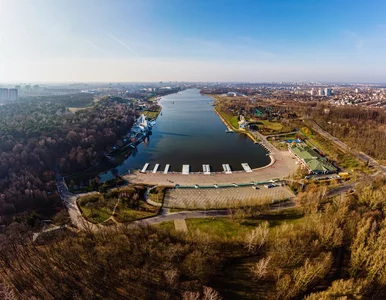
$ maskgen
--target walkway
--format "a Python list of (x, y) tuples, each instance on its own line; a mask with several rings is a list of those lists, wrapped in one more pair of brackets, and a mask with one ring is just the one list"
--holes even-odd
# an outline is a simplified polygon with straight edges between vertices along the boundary
[[(205, 218), (225, 217), (232, 213), (229, 209), (224, 210), (212, 210), (190, 211), (176, 212), (164, 215), (162, 215), (146, 219), (135, 221), (134, 224), (141, 225), (154, 225), (162, 223), (162, 222), (178, 220), (179, 219)], [(277, 204), (272, 205), (269, 207), (269, 211), (276, 211), (288, 209), (295, 207), (296, 205), (294, 201), (288, 201), (288, 202)]]
[(58, 174), (56, 176), (56, 181), (57, 189), (63, 204), (66, 208), (69, 214), (72, 224), (76, 226), (79, 229), (84, 230), (95, 231), (99, 228), (104, 227), (101, 225), (97, 225), (90, 222), (85, 219), (82, 214), (78, 207), (76, 202), (79, 196), (80, 195), (75, 195), (69, 192), (68, 188), (64, 180), (65, 179)]

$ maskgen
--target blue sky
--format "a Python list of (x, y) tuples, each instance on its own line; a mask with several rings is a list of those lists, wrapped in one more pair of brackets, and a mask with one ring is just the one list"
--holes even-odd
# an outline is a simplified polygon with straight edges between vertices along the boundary
[(386, 82), (386, 0), (327, 0), (321, 1), (303, 0), (207, 1), (195, 0), (75, 0), (0, 0), (0, 82), (36, 82), (53, 81), (68, 82), (91, 81), (157, 81), (161, 80), (210, 81), (341, 81)]

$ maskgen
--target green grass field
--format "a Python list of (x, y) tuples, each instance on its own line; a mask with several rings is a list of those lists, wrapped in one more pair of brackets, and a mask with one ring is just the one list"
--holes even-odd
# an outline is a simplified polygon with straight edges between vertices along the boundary
[(159, 105), (158, 108), (156, 111), (152, 111), (146, 110), (143, 112), (146, 117), (150, 119), (154, 119), (153, 120), (157, 119), (157, 118), (161, 111), (161, 107)]
[(151, 206), (146, 203), (147, 202), (142, 201), (141, 200), (140, 205), (137, 209), (133, 209), (123, 206), (125, 205), (120, 204), (117, 208), (115, 212), (115, 218), (118, 222), (123, 223), (124, 223), (136, 220), (150, 217), (155, 216), (157, 215), (159, 211), (158, 207)]
[(287, 209), (289, 210), (277, 211), (273, 211), (257, 217), (235, 218), (228, 217), (220, 218), (208, 218), (186, 219), (187, 226), (190, 233), (201, 232), (207, 234), (212, 238), (223, 242), (230, 241), (242, 242), (245, 238), (246, 234), (255, 228), (264, 221), (268, 221), (272, 230), (275, 230), (275, 227), (279, 226), (285, 223), (298, 223), (304, 220), (302, 213), (296, 209)]
[(81, 209), (82, 213), (87, 220), (93, 223), (102, 223), (108, 219), (111, 215), (111, 211), (107, 211), (109, 210), (105, 207), (100, 209), (94, 209), (83, 206), (81, 206)]
[(115, 189), (112, 189), (105, 193), (96, 193), (82, 197), (78, 200), (78, 204), (83, 214), (90, 222), (97, 223), (103, 223), (114, 214), (114, 218), (118, 222), (124, 223), (157, 215), (159, 211), (159, 207), (155, 207), (148, 204), (143, 200), (144, 189), (143, 187), (133, 186), (128, 186)]
[(234, 130), (239, 130), (239, 126), (238, 121), (239, 123), (239, 118), (238, 116), (234, 116), (230, 113), (226, 112), (221, 108), (218, 108), (217, 110), (230, 126)]
[(255, 120), (251, 119), (250, 122), (253, 124), (258, 126), (261, 133), (265, 135), (270, 135), (290, 132), (293, 130), (288, 126), (284, 126), (279, 122), (275, 121), (263, 120)]
[(259, 123), (262, 123), (264, 127), (265, 127), (273, 131), (280, 132), (283, 128), (282, 124), (278, 122), (274, 122), (267, 120), (259, 120)]

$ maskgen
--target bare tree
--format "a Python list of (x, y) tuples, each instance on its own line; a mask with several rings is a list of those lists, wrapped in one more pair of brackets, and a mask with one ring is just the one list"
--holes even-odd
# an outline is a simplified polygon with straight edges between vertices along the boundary
[(164, 276), (166, 280), (166, 281), (172, 288), (176, 288), (178, 283), (179, 275), (179, 273), (177, 269), (170, 269), (165, 271), (164, 272)]
[(255, 278), (257, 281), (266, 276), (268, 272), (267, 269), (269, 263), (271, 259), (270, 255), (269, 257), (263, 258), (260, 260), (255, 264), (251, 268), (252, 273), (254, 274)]
[(246, 241), (246, 246), (245, 246), (249, 252), (254, 253), (258, 251), (265, 243), (268, 237), (269, 231), (269, 224), (266, 220), (256, 228), (247, 234)]
[(182, 299), (185, 300), (199, 300), (200, 298), (200, 293), (198, 292), (188, 291), (190, 292), (184, 292), (182, 296)]
[(202, 300), (221, 300), (222, 298), (218, 292), (212, 288), (210, 287), (205, 286), (203, 291), (203, 295)]

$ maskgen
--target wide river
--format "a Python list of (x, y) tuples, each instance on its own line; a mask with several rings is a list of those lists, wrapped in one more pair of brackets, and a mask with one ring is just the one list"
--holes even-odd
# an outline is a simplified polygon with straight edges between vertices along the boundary
[[(145, 163), (149, 163), (148, 170), (152, 170), (156, 163), (160, 164), (158, 171), (163, 171), (166, 164), (170, 164), (170, 171), (181, 172), (183, 164), (189, 164), (191, 172), (202, 172), (202, 164), (209, 164), (212, 171), (223, 171), (222, 164), (229, 164), (233, 170), (243, 170), (241, 164), (247, 162), (253, 169), (269, 164), (270, 159), (266, 151), (258, 144), (254, 144), (252, 140), (243, 134), (233, 133), (226, 133), (226, 127), (211, 106), (213, 99), (200, 93), (198, 89), (188, 89), (176, 94), (172, 94), (161, 98), (159, 103), (162, 107), (162, 115), (160, 114), (150, 136), (137, 147), (137, 152), (126, 159), (117, 169), (120, 174), (127, 173), (129, 169), (141, 169)], [(110, 172), (101, 175), (103, 180), (111, 178)]]

